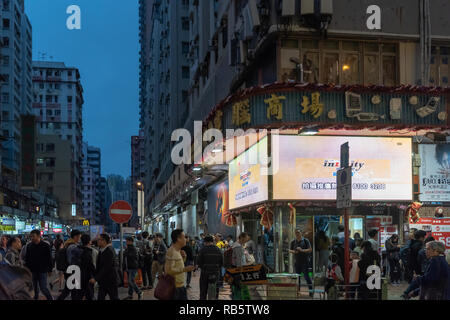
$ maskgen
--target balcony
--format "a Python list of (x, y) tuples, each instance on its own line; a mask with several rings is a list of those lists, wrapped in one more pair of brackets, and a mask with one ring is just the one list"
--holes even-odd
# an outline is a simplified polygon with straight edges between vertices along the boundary
[(61, 108), (61, 104), (59, 103), (47, 103), (46, 106), (46, 108)]
[(43, 106), (43, 104), (41, 103), (33, 103), (32, 106), (34, 108), (42, 108)]

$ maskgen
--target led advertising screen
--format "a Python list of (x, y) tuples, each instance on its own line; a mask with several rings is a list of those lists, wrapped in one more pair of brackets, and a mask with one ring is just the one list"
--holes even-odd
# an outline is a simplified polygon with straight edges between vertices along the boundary
[(274, 167), (278, 169), (273, 178), (273, 200), (336, 200), (336, 177), (337, 171), (340, 167), (340, 146), (348, 141), (350, 149), (350, 159), (349, 164), (352, 168), (352, 199), (358, 201), (408, 201), (412, 200), (412, 140), (408, 138), (352, 137), (324, 136), (279, 136), (279, 144), (272, 143), (272, 154), (276, 154), (274, 148), (278, 147), (279, 155), (273, 159)]
[(420, 175), (420, 191), (419, 200), (422, 202), (450, 202), (450, 144), (419, 144), (419, 152), (421, 160)]
[(259, 142), (240, 155), (229, 163), (229, 208), (230, 210), (269, 200), (268, 199), (268, 176), (260, 173), (265, 173), (266, 166), (264, 164), (267, 158), (268, 138), (266, 137)]

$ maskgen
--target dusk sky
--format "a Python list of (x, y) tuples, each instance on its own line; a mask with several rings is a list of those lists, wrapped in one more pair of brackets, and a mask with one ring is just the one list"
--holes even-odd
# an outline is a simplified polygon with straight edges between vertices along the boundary
[[(102, 175), (119, 174), (128, 177), (131, 172), (130, 140), (132, 135), (137, 135), (139, 127), (139, 51), (138, 0), (119, 1), (103, 0), (25, 0), (26, 11), (33, 29), (33, 60), (40, 60), (40, 51), (48, 54), (45, 60), (59, 62), (64, 62), (67, 66), (76, 67), (80, 70), (82, 84), (84, 89), (83, 124), (83, 139), (93, 146), (102, 148)], [(69, 5), (78, 5), (81, 9), (81, 30), (67, 30), (66, 21), (69, 16), (65, 11)]]

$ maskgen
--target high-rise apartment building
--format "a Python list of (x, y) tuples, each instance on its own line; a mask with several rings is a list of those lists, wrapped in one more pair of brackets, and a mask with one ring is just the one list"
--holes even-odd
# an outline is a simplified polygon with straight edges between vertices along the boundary
[(89, 164), (89, 147), (87, 143), (83, 141), (83, 150), (82, 173), (82, 204), (83, 218), (88, 219), (93, 223), (95, 222), (95, 218), (97, 214), (96, 206), (96, 202), (97, 188), (96, 189), (97, 182), (97, 178), (95, 173), (95, 169)]
[(71, 171), (71, 177), (69, 185), (71, 189), (71, 201), (76, 207), (77, 216), (81, 216), (82, 200), (82, 171), (81, 167), (83, 158), (82, 146), (83, 140), (82, 136), (83, 124), (82, 120), (83, 94), (83, 89), (80, 80), (80, 75), (78, 69), (73, 67), (67, 67), (63, 62), (57, 62), (35, 61), (33, 64), (33, 110), (38, 122), (37, 126), (39, 135), (55, 135), (64, 140), (69, 141), (71, 146), (69, 164)]
[(145, 187), (144, 185), (145, 175), (145, 160), (144, 131), (140, 129), (139, 136), (132, 136), (131, 139), (131, 203), (133, 210), (133, 215), (131, 223), (133, 226), (137, 226), (139, 223), (138, 214), (138, 189)]
[(32, 27), (24, 11), (24, 0), (1, 0), (0, 5), (0, 75), (3, 80), (0, 84), (1, 92), (0, 97), (1, 105), (0, 116), (1, 120), (0, 125), (0, 135), (2, 138), (2, 166), (17, 182), (20, 175), (21, 157), (21, 115), (32, 114)]
[(146, 167), (144, 184), (146, 197), (146, 203), (149, 203), (156, 193), (164, 184), (172, 173), (173, 167), (170, 157), (171, 149), (173, 145), (170, 138), (173, 131), (177, 128), (183, 127), (188, 113), (187, 103), (190, 72), (190, 65), (188, 61), (189, 47), (189, 0), (180, 1), (156, 0), (152, 1), (141, 1), (140, 17), (141, 27), (141, 89), (140, 93), (141, 113), (141, 127), (144, 131), (145, 143), (145, 150), (153, 150), (146, 153), (145, 159)]

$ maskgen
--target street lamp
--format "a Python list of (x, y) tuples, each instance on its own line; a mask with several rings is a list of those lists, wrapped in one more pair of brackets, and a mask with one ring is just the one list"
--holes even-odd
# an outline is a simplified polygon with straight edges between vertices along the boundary
[(140, 219), (140, 220), (142, 231), (143, 233), (144, 229), (145, 218), (144, 209), (144, 184), (140, 181), (139, 181), (135, 184), (137, 185), (138, 195), (138, 216)]

